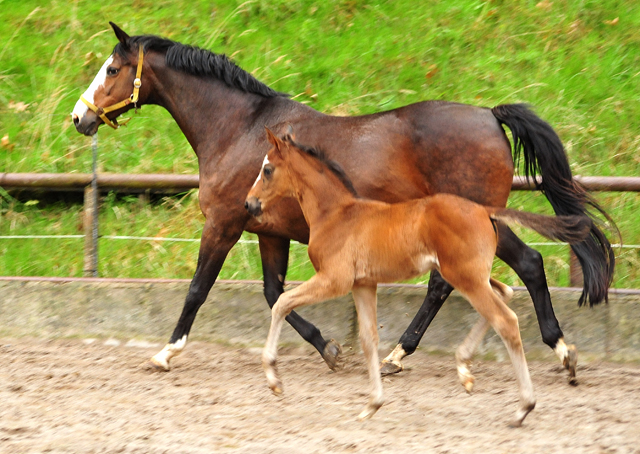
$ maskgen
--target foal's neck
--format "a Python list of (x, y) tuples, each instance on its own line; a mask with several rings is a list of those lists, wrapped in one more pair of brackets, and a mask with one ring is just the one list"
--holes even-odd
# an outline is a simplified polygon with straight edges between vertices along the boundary
[(289, 162), (289, 171), (291, 175), (295, 193), (310, 229), (328, 219), (334, 213), (354, 204), (357, 198), (329, 168), (310, 156), (304, 156), (300, 153), (295, 153), (296, 157)]

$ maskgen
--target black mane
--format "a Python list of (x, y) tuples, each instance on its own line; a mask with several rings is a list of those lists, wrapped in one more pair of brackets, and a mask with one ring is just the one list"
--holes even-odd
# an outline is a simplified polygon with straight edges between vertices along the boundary
[(223, 54), (217, 54), (200, 48), (179, 43), (163, 38), (151, 35), (131, 36), (126, 45), (119, 43), (114, 47), (114, 52), (126, 59), (127, 53), (131, 49), (136, 49), (140, 44), (145, 51), (150, 50), (167, 54), (165, 60), (168, 67), (196, 76), (216, 78), (230, 87), (267, 97), (288, 96), (272, 89), (238, 66)]
[(326, 156), (325, 152), (319, 149), (305, 146), (297, 143), (288, 136), (285, 138), (290, 144), (299, 149), (308, 155), (318, 160), (334, 174), (337, 176), (340, 181), (349, 192), (356, 197), (359, 197), (357, 192), (352, 182), (340, 165), (335, 161), (330, 159)]

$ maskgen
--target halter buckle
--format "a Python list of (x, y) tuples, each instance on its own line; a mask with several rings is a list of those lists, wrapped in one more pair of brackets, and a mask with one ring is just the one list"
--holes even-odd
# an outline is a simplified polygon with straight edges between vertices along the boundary
[(141, 79), (139, 78), (135, 78), (133, 83), (134, 87), (139, 89), (141, 86)]

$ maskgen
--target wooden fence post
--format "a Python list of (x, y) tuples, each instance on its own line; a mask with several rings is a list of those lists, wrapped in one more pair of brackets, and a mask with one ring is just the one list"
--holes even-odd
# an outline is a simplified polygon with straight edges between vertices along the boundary
[(83, 223), (85, 240), (84, 241), (84, 277), (98, 277), (98, 264), (97, 233), (97, 218), (96, 220), (98, 198), (97, 193), (91, 186), (86, 186), (84, 192), (84, 202)]

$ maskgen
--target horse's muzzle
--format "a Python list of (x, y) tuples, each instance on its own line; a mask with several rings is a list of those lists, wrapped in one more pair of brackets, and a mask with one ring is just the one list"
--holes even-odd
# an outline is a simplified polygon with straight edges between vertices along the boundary
[(256, 196), (251, 196), (246, 199), (245, 204), (245, 208), (252, 216), (257, 217), (262, 214), (262, 208), (260, 200)]
[(72, 119), (75, 127), (78, 132), (85, 135), (90, 136), (94, 135), (97, 131), (98, 127), (97, 117), (95, 118), (87, 118), (89, 115), (85, 115), (81, 120), (76, 113), (72, 113)]

